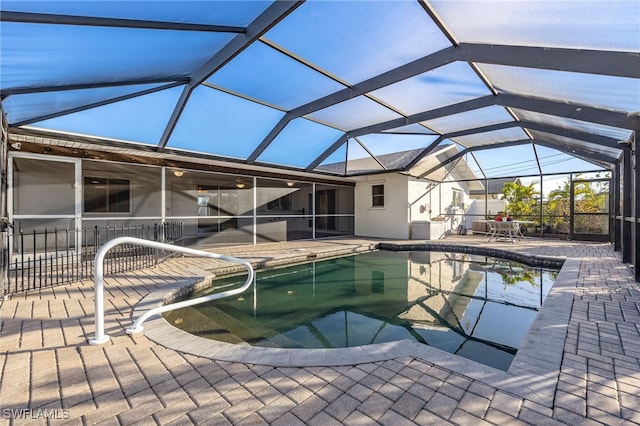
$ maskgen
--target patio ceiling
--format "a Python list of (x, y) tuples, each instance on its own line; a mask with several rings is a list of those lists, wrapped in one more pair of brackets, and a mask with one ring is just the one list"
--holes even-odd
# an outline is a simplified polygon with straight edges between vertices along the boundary
[[(19, 132), (41, 130), (86, 135), (96, 149), (114, 147), (340, 176), (352, 176), (388, 170), (406, 172), (441, 145), (455, 144), (459, 151), (441, 163), (443, 167), (463, 156), (481, 178), (507, 174), (491, 161), (500, 158), (526, 162), (532, 174), (575, 167), (608, 168), (619, 158), (625, 143), (640, 126), (640, 1), (486, 1), (458, 0), (404, 1), (161, 1), (5, 1), (1, 3), (0, 89), (3, 109), (10, 127)], [(373, 170), (348, 166), (365, 158), (381, 166)], [(385, 162), (400, 155), (404, 161)]]

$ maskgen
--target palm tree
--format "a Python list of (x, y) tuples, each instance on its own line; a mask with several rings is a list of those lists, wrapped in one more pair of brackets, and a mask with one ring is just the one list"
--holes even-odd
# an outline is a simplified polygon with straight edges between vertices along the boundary
[(538, 204), (535, 199), (539, 197), (539, 192), (534, 188), (533, 183), (526, 185), (521, 184), (518, 180), (514, 182), (508, 182), (503, 185), (503, 198), (507, 203), (507, 211), (516, 218), (521, 219), (534, 216), (538, 210)]

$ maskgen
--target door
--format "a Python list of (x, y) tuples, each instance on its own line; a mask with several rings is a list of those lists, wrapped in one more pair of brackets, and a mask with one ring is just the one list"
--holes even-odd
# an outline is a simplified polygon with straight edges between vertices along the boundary
[(610, 178), (595, 178), (593, 179), (576, 179), (572, 181), (571, 190), (571, 222), (570, 224), (571, 234), (570, 238), (578, 240), (599, 241), (608, 241), (609, 237), (610, 211), (610, 203), (609, 199), (611, 184)]
[(336, 230), (336, 217), (334, 216), (336, 213), (336, 191), (332, 189), (327, 190), (321, 190), (316, 192), (316, 229), (323, 230)]

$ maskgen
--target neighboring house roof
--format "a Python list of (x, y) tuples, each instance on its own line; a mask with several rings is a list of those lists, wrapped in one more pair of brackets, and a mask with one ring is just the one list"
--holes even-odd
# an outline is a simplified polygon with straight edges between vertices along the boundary
[(460, 152), (456, 144), (447, 144), (436, 148), (433, 152), (420, 159), (412, 166), (407, 168), (419, 155), (423, 153), (423, 149), (416, 149), (380, 155), (375, 157), (358, 158), (344, 162), (333, 163), (320, 166), (320, 170), (332, 173), (344, 173), (346, 164), (348, 174), (352, 175), (360, 173), (364, 174), (398, 172), (411, 176), (441, 182), (449, 176), (455, 180), (469, 180), (469, 187), (478, 191), (484, 189), (481, 182), (472, 180), (478, 178), (462, 157), (455, 162), (450, 163), (450, 167), (438, 167)]
[[(428, 170), (437, 166), (443, 161), (459, 152), (455, 145), (449, 144), (437, 148), (431, 153), (417, 161), (416, 164), (405, 170), (419, 155), (423, 153), (424, 149), (416, 149), (379, 155), (371, 157), (351, 159), (346, 162), (338, 162), (319, 166), (320, 170), (332, 173), (344, 173), (346, 164), (347, 174), (362, 174), (383, 173), (397, 171), (401, 171), (406, 174), (416, 177)], [(439, 168), (433, 176), (429, 176), (429, 180), (436, 180), (441, 181), (446, 173), (445, 168)]]
[(402, 169), (406, 166), (424, 150), (421, 149), (410, 150), (386, 154), (376, 156), (376, 158), (370, 157), (354, 159), (346, 162), (340, 162), (322, 165), (318, 167), (318, 170), (325, 171), (331, 173), (341, 174), (345, 172), (345, 164), (350, 174), (368, 174), (378, 172), (385, 172), (388, 170), (397, 170)]

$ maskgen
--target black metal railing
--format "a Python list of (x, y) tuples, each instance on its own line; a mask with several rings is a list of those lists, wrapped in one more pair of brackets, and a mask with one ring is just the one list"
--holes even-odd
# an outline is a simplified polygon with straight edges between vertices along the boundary
[[(95, 255), (101, 245), (115, 238), (125, 236), (134, 237), (180, 245), (183, 243), (183, 223), (170, 222), (161, 224), (84, 228), (80, 234), (74, 229), (51, 229), (24, 231), (11, 234), (7, 232), (3, 233), (0, 244), (0, 295), (20, 293), (93, 278), (93, 263)], [(130, 245), (121, 245), (105, 259), (104, 270), (106, 274), (118, 273), (152, 266), (174, 254), (160, 250)]]

